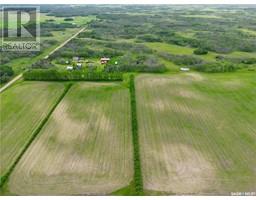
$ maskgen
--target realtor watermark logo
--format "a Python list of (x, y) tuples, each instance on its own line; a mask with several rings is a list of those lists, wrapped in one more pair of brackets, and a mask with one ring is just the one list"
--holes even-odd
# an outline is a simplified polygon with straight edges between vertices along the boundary
[(256, 196), (256, 192), (231, 192), (231, 196)]
[(3, 51), (40, 51), (40, 18), (39, 20), (40, 15), (38, 6), (19, 7), (15, 6), (7, 6), (2, 8), (2, 28), (1, 26), (2, 32), (2, 42), (1, 46)]

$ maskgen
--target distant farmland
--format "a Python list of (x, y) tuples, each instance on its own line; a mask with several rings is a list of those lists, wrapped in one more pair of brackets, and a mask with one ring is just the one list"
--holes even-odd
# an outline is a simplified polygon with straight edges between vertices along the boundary
[(8, 183), (8, 188), (11, 193), (20, 195), (45, 194), (49, 195), (104, 194), (108, 194), (130, 184), (133, 176), (132, 147), (130, 117), (129, 90), (117, 84), (99, 83), (76, 83), (70, 90), (55, 110), (44, 127), (41, 132), (22, 158), (12, 174)]
[(136, 79), (137, 93), (137, 101), (142, 169), (144, 180), (144, 187), (148, 194), (159, 192), (165, 194), (229, 194), (234, 191), (256, 191), (256, 162), (255, 158), (256, 152), (256, 84), (255, 73), (246, 73), (205, 75), (197, 73), (187, 73), (189, 74), (169, 75), (141, 75)]
[(0, 137), (1, 143), (0, 147), (1, 157), (1, 162), (0, 175), (3, 176), (8, 170), (20, 153), (33, 133), (33, 132), (39, 125), (63, 91), (64, 87), (62, 83), (54, 83), (32, 82), (23, 82), (17, 84), (11, 88), (0, 94), (1, 105), (0, 110), (1, 116), (0, 120), (1, 128)]

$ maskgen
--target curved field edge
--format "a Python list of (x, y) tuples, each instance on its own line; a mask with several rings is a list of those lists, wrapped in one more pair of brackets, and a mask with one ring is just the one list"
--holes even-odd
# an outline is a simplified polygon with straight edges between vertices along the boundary
[[(66, 90), (64, 90), (63, 94), (59, 93), (64, 89), (62, 84), (57, 84), (33, 82), (20, 82), (8, 90), (1, 94), (1, 140), (1, 163), (3, 163), (5, 158), (8, 158), (5, 163), (9, 163), (9, 166), (5, 166), (5, 172), (3, 170), (2, 173), (0, 183), (0, 188), (2, 189), (16, 165), (29, 146), (37, 135), (51, 113), (57, 105), (61, 99)], [(12, 124), (10, 125), (9, 123), (14, 123), (16, 127), (18, 123), (21, 127), (14, 129)], [(24, 123), (30, 127), (24, 129)], [(12, 143), (12, 151), (10, 149), (9, 143)], [(13, 147), (14, 144), (19, 147), (15, 149)], [(13, 156), (7, 152), (13, 152)], [(1, 165), (1, 170), (4, 169), (2, 164)], [(26, 135), (26, 133), (31, 133), (30, 135)], [(39, 108), (35, 103), (36, 104), (40, 104)], [(36, 117), (32, 114), (36, 113)], [(41, 116), (37, 115), (39, 113), (41, 113)], [(47, 104), (45, 100), (49, 101)], [(18, 116), (18, 119), (14, 118)]]
[(116, 83), (76, 83), (57, 107), (37, 138), (33, 143), (19, 163), (12, 174), (8, 183), (8, 187), (11, 193), (22, 195), (42, 194), (49, 195), (106, 195), (118, 189), (127, 185), (131, 182), (133, 173), (132, 150), (132, 137), (130, 123), (130, 115), (129, 90)]
[(213, 195), (222, 194), (229, 195), (234, 191), (255, 191), (255, 180), (256, 175), (255, 166), (255, 160), (252, 159), (256, 152), (255, 132), (256, 106), (256, 93), (255, 88), (256, 84), (255, 73), (245, 72), (233, 73), (208, 75), (197, 73), (188, 73), (173, 75), (142, 75), (136, 78), (136, 87), (140, 140), (140, 144), (144, 185), (145, 194), (150, 195), (182, 194)]

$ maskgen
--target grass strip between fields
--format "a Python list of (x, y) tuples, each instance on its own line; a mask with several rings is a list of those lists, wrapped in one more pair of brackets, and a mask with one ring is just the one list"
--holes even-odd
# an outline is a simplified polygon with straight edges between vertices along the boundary
[(23, 155), (29, 147), (31, 143), (32, 143), (43, 127), (46, 123), (53, 112), (58, 105), (67, 93), (71, 87), (72, 85), (70, 82), (66, 87), (62, 94), (58, 99), (47, 115), (42, 121), (38, 127), (33, 133), (31, 137), (28, 141), (27, 143), (22, 150), (19, 155), (10, 168), (4, 175), (0, 177), (0, 189), (2, 189), (4, 185), (7, 181), (10, 175), (19, 161), (22, 157)]
[(141, 166), (140, 157), (139, 141), (138, 128), (137, 114), (136, 105), (135, 82), (134, 84), (134, 75), (131, 75), (130, 78), (130, 94), (131, 108), (132, 126), (133, 144), (134, 150), (133, 148), (134, 156), (134, 179), (135, 195), (142, 195), (144, 194), (143, 187), (143, 182)]

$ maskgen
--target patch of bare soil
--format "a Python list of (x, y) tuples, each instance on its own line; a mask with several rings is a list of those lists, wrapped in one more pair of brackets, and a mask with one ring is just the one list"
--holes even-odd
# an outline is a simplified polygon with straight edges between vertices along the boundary
[(197, 81), (203, 81), (204, 79), (204, 78), (201, 74), (192, 72), (193, 73), (187, 73), (186, 75), (192, 79), (192, 80)]
[(240, 89), (243, 85), (242, 81), (240, 80), (228, 80), (230, 81), (226, 81), (225, 80), (224, 85), (227, 89), (235, 90), (233, 89)]
[(145, 177), (145, 189), (151, 190), (167, 192), (179, 194), (199, 194), (211, 188), (215, 178), (216, 174), (215, 169), (212, 165), (202, 154), (191, 147), (183, 144), (172, 144), (168, 145), (163, 145), (163, 152), (157, 152), (153, 153), (153, 160), (157, 160), (161, 164), (161, 168), (155, 168), (161, 170), (152, 174), (152, 177), (149, 178)]

